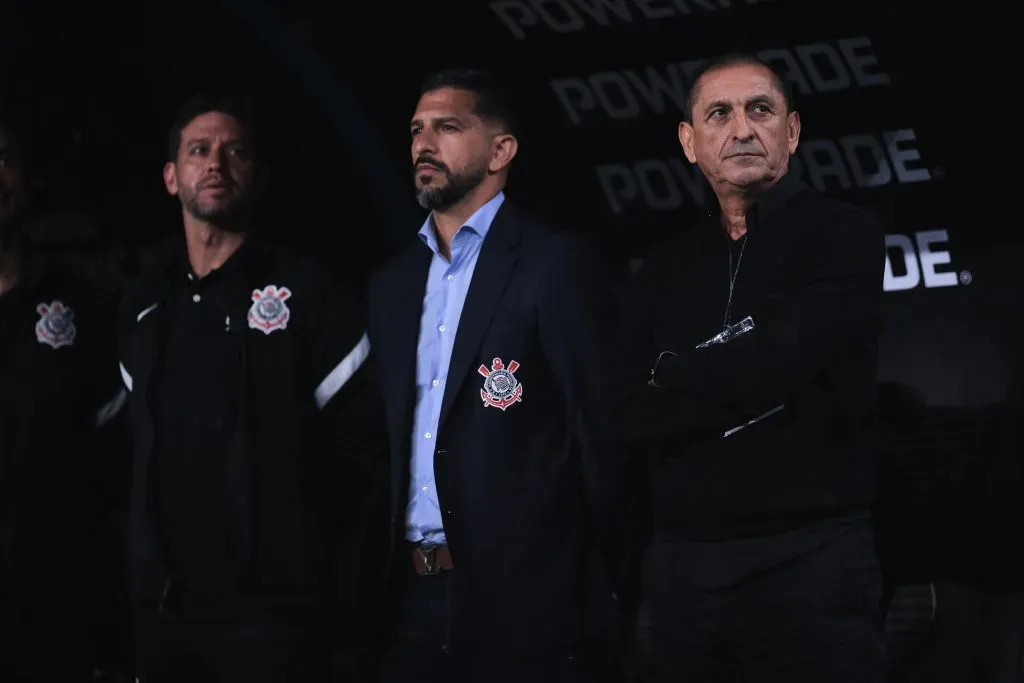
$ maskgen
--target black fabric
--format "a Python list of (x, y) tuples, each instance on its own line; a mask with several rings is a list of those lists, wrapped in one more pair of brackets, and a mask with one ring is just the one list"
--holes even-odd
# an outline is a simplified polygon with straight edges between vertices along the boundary
[(881, 577), (868, 524), (852, 526), (845, 534), (800, 557), (750, 575), (739, 582), (720, 589), (710, 589), (689, 580), (686, 568), (690, 554), (673, 542), (663, 540), (652, 545), (645, 561), (645, 587), (650, 600), (650, 626), (652, 670), (648, 683), (703, 683), (825, 681), (832, 683), (880, 683), (884, 679), (885, 657), (880, 615)]
[(404, 598), (391, 620), (379, 679), (380, 683), (403, 683), (414, 680), (430, 683), (519, 683), (525, 681), (540, 683), (612, 683), (613, 669), (600, 666), (596, 653), (580, 651), (517, 655), (511, 652), (496, 658), (488, 641), (490, 635), (471, 619), (474, 612), (464, 604), (470, 598), (464, 578), (455, 570), (431, 576), (420, 576), (411, 572), (411, 562), (401, 581)]
[(240, 557), (231, 523), (231, 510), (224, 504), (232, 499), (223, 454), (230, 451), (232, 437), (238, 425), (240, 403), (237, 380), (242, 370), (242, 322), (230, 320), (235, 308), (232, 300), (242, 276), (244, 249), (232, 256), (224, 266), (201, 279), (191, 273), (186, 263), (179, 263), (181, 277), (173, 281), (168, 302), (169, 325), (159, 367), (154, 373), (153, 397), (156, 444), (154, 459), (156, 511), (167, 547), (168, 562), (173, 566), (183, 600), (208, 605), (232, 596), (242, 577), (240, 566), (246, 558)]
[[(249, 241), (239, 253), (238, 272), (225, 271), (226, 316), (216, 309), (217, 286), (211, 294), (213, 309), (191, 322), (213, 326), (197, 340), (185, 341), (165, 359), (165, 339), (188, 331), (188, 319), (179, 326), (174, 308), (204, 302), (174, 296), (183, 274), (179, 266), (185, 246), (180, 238), (162, 247), (123, 302), (120, 350), (131, 397), (135, 463), (129, 529), (132, 598), (139, 610), (211, 610), (238, 618), (278, 609), (316, 611), (342, 666), (348, 666), (354, 644), (367, 633), (364, 621), (381, 580), (372, 570), (384, 564), (384, 543), (376, 557), (370, 514), (383, 491), (386, 447), (378, 395), (370, 382), (363, 306), (315, 265), (269, 244)], [(199, 451), (185, 454), (193, 466), (207, 449), (206, 438), (219, 431), (211, 440), (222, 446), (207, 464), (214, 474), (200, 504), (207, 507), (177, 528), (163, 519), (158, 497), (178, 499), (172, 515), (185, 512), (185, 499), (197, 485), (189, 481), (187, 460), (168, 477), (166, 448), (179, 452), (191, 446)], [(288, 321), (268, 331), (249, 320), (250, 309), (269, 286), (288, 289)], [(219, 333), (227, 335), (204, 352), (230, 359), (194, 387), (183, 382), (207, 361), (173, 356), (199, 352), (203, 340)], [(191, 432), (163, 443), (157, 429), (169, 430), (182, 415), (159, 416), (159, 406), (176, 405), (182, 411), (190, 401), (212, 414), (192, 416), (178, 427)], [(202, 563), (203, 545), (188, 545), (187, 532), (205, 520), (212, 527), (205, 544), (214, 544), (216, 534), (225, 537), (225, 547), (208, 566)], [(355, 373), (325, 389), (323, 383), (348, 358)], [(183, 583), (173, 562), (185, 553), (195, 560), (188, 568), (192, 584)], [(231, 590), (218, 597), (219, 610), (208, 592), (232, 578)], [(206, 599), (196, 599), (196, 575), (206, 584)], [(168, 530), (179, 540), (177, 549), (168, 543)], [(224, 386), (213, 390), (206, 383), (218, 381)], [(175, 482), (187, 490), (168, 491)], [(167, 379), (175, 371), (186, 376)]]
[[(607, 446), (608, 404), (600, 386), (613, 303), (606, 271), (587, 244), (527, 218), (507, 198), (500, 208), (482, 247), (459, 323), (435, 440), (434, 470), (446, 537), (457, 570), (464, 573), (469, 597), (464, 604), (487, 637), (485, 644), (494, 658), (564, 653), (587, 641), (609, 636), (614, 618), (613, 589), (624, 566), (616, 550), (622, 539), (618, 503), (618, 462)], [(404, 543), (418, 330), (431, 251), (418, 239), (376, 275), (370, 287), (370, 336), (384, 362), (376, 366), (386, 404), (391, 440), (391, 533), (394, 563), (408, 562)], [(480, 366), (490, 367), (495, 358), (520, 364), (515, 376), (523, 388), (522, 401), (502, 410), (482, 402)]]
[[(872, 496), (873, 429), (878, 334), (880, 326), (884, 249), (883, 230), (871, 216), (855, 207), (820, 196), (788, 175), (750, 210), (743, 259), (736, 278), (731, 317), (733, 323), (751, 315), (756, 329), (727, 343), (696, 349), (696, 345), (720, 333), (729, 290), (729, 240), (716, 215), (651, 256), (629, 286), (618, 337), (615, 372), (609, 372), (621, 441), (654, 443), (660, 456), (652, 476), (658, 524), (694, 541), (712, 541), (774, 535), (827, 519), (868, 511)], [(650, 370), (661, 351), (674, 351), (658, 365), (658, 389), (647, 386)], [(784, 404), (784, 409), (725, 438), (725, 433)]]
[[(6, 665), (60, 678), (60, 673), (95, 666), (102, 657), (97, 648), (115, 621), (116, 598), (104, 574), (114, 566), (109, 562), (118, 550), (104, 532), (108, 502), (103, 497), (103, 483), (123, 480), (123, 459), (110, 450), (116, 440), (107, 441), (105, 431), (116, 428), (119, 385), (116, 366), (115, 325), (116, 306), (112, 293), (62, 271), (50, 271), (21, 282), (0, 297), (0, 439), (0, 625), (11, 635), (4, 645), (12, 648), (0, 661), (0, 679), (19, 680), (4, 674)], [(48, 656), (56, 650), (66, 653), (60, 662)], [(46, 324), (62, 308), (61, 323)], [(45, 625), (55, 619), (59, 622), (50, 629)]]
[(331, 663), (323, 640), (326, 634), (320, 622), (297, 615), (288, 615), (240, 620), (198, 619), (168, 613), (157, 615), (152, 613), (137, 618), (137, 639), (136, 672), (140, 683), (293, 683), (300, 681), (331, 681)]
[(794, 530), (778, 534), (724, 541), (691, 541), (684, 538), (673, 537), (672, 530), (656, 533), (655, 542), (672, 542), (688, 560), (680, 565), (681, 579), (710, 591), (734, 585), (751, 574), (769, 569), (816, 550), (823, 545), (843, 536), (853, 528), (867, 523), (867, 515), (855, 515), (843, 518), (826, 519)]
[(0, 679), (7, 683), (86, 683), (94, 681), (94, 669), (97, 665), (95, 643), (88, 635), (86, 615), (71, 610), (81, 610), (83, 606), (67, 604), (61, 608), (36, 608), (19, 611), (3, 623), (5, 638), (2, 648), (3, 656), (0, 660)]

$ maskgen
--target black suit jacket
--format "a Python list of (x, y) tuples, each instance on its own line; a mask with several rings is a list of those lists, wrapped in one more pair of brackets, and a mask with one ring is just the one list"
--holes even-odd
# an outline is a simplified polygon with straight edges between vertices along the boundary
[[(612, 508), (614, 469), (601, 432), (607, 423), (599, 383), (605, 358), (602, 350), (614, 307), (608, 279), (600, 261), (581, 241), (552, 231), (526, 217), (506, 200), (497, 214), (482, 247), (460, 319), (442, 404), (434, 457), (436, 486), (449, 547), (477, 613), (469, 616), (497, 651), (523, 653), (571, 650), (607, 624), (612, 612), (610, 546), (606, 544)], [(419, 324), (432, 251), (417, 239), (374, 277), (370, 289), (370, 337), (381, 361), (378, 368), (391, 440), (391, 486), (392, 570), (412, 561), (403, 542), (408, 494)], [(508, 368), (514, 361), (522, 399), (503, 410), (484, 403), (482, 366), (489, 372), (497, 358)]]

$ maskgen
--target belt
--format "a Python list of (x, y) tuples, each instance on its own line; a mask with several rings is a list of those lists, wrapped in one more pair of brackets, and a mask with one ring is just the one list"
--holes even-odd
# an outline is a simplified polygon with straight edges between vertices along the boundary
[(451, 553), (447, 545), (429, 547), (419, 546), (414, 546), (412, 550), (412, 562), (414, 571), (421, 576), (438, 574), (444, 571), (448, 571), (454, 568)]

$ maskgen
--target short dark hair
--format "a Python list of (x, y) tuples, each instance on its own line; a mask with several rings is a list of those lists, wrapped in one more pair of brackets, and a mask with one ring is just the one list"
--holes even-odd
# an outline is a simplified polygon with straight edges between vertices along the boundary
[(517, 135), (520, 128), (519, 116), (514, 103), (514, 93), (507, 80), (496, 73), (483, 69), (458, 68), (439, 71), (428, 76), (421, 84), (420, 96), (444, 88), (452, 88), (467, 91), (474, 95), (474, 113), (486, 121), (499, 124), (507, 134)]
[(773, 84), (783, 96), (788, 113), (796, 110), (792, 89), (787, 81), (778, 71), (775, 67), (755, 56), (743, 53), (730, 53), (710, 60), (695, 75), (687, 94), (684, 111), (684, 121), (691, 124), (693, 120), (693, 108), (696, 103), (696, 97), (699, 91), (699, 83), (704, 76), (710, 72), (725, 68), (736, 66), (760, 66), (769, 72), (773, 80)]
[(167, 161), (176, 162), (180, 148), (182, 131), (194, 120), (201, 115), (213, 112), (225, 114), (234, 118), (245, 131), (257, 155), (259, 154), (259, 143), (257, 113), (254, 100), (248, 96), (199, 94), (189, 98), (180, 105), (175, 112), (172, 124), (168, 134), (167, 145)]

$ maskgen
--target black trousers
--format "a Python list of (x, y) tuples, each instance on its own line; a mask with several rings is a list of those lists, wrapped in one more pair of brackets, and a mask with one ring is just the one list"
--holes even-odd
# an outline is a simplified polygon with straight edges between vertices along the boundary
[(458, 569), (427, 576), (416, 575), (411, 570), (398, 580), (404, 582), (403, 595), (394, 611), (382, 657), (379, 683), (525, 683), (596, 683), (601, 680), (592, 670), (593, 660), (580, 654), (556, 653), (541, 656), (491, 655), (482, 653), (483, 646), (491, 638), (490, 634), (482, 633), (466, 620), (465, 598)]
[(1024, 591), (989, 591), (949, 581), (937, 581), (934, 585), (937, 609), (934, 622), (926, 640), (891, 679), (889, 683), (1024, 683)]
[(139, 683), (284, 683), (329, 681), (330, 659), (327, 649), (327, 628), (323, 623), (296, 616), (255, 617), (251, 614), (240, 616), (213, 613), (193, 614), (143, 612), (136, 615), (136, 673)]
[(41, 610), (12, 610), (0, 617), (0, 628), (3, 632), (3, 642), (0, 646), (0, 681), (7, 683), (51, 683), (58, 681), (73, 683), (86, 683), (93, 680), (93, 669), (98, 663), (97, 653), (90, 638), (90, 630), (79, 607), (70, 605), (63, 609)]
[(681, 563), (687, 562), (685, 554), (668, 542), (654, 543), (646, 555), (644, 578), (649, 604), (650, 663), (649, 680), (653, 683), (792, 683), (799, 680), (826, 683), (880, 683), (884, 680), (885, 658), (883, 633), (880, 616), (881, 576), (868, 527), (851, 531), (803, 555), (748, 575), (733, 584), (712, 590), (686, 581)]

